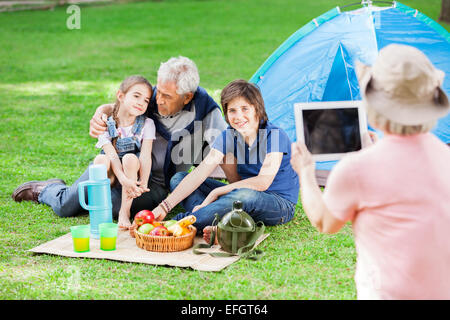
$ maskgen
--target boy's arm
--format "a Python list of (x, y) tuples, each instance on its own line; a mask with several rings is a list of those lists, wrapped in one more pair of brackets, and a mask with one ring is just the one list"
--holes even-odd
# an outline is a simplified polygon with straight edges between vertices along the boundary
[[(224, 154), (219, 151), (215, 149), (211, 149), (206, 157), (194, 170), (190, 172), (170, 194), (165, 200), (170, 204), (171, 208), (173, 208), (179, 203), (187, 197), (201, 185), (206, 179), (223, 160)], [(163, 220), (167, 213), (161, 209), (161, 204), (152, 210), (158, 220)]]
[(241, 178), (238, 173), (237, 170), (237, 160), (232, 153), (227, 153), (224, 158), (224, 161), (220, 166), (224, 172), (226, 176), (226, 178), (230, 184), (241, 180)]
[(140, 167), (139, 178), (141, 187), (147, 190), (148, 183), (150, 175), (152, 164), (152, 159), (151, 155), (152, 153), (152, 149), (153, 139), (144, 139), (142, 142), (141, 150), (139, 159), (140, 163)]
[(194, 208), (193, 211), (194, 212), (201, 208), (206, 206), (214, 201), (221, 196), (227, 194), (232, 191), (236, 189), (246, 188), (258, 191), (264, 191), (268, 189), (272, 183), (280, 167), (282, 161), (283, 153), (277, 152), (273, 152), (266, 155), (261, 168), (257, 176), (237, 181), (215, 189), (211, 191), (202, 203)]
[(258, 191), (264, 191), (268, 189), (272, 183), (279, 170), (282, 161), (283, 153), (279, 152), (273, 152), (266, 155), (261, 168), (257, 176), (238, 181), (230, 184), (224, 187), (228, 193), (235, 189), (246, 188), (252, 189)]

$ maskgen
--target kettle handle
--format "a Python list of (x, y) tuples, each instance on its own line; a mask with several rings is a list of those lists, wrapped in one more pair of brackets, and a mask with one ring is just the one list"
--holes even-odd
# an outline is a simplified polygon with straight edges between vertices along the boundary
[[(255, 244), (258, 239), (263, 235), (265, 230), (265, 226), (263, 222), (259, 220), (256, 224), (255, 232), (252, 235), (247, 245), (242, 247), (237, 251), (237, 255), (241, 257), (254, 260), (258, 260), (264, 255), (263, 251), (258, 249), (254, 249)], [(243, 252), (246, 248), (251, 248), (247, 252)]]
[(213, 226), (211, 235), (210, 240), (209, 246), (212, 247), (214, 245), (215, 237), (216, 239), (217, 227), (218, 223), (220, 219), (219, 214), (217, 213), (215, 213), (215, 218), (212, 223), (212, 227)]

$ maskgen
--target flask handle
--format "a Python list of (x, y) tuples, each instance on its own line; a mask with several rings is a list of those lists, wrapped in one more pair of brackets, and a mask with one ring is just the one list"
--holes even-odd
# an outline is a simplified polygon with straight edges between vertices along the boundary
[(94, 210), (103, 210), (106, 208), (103, 206), (89, 206), (86, 202), (84, 188), (87, 186), (103, 185), (104, 183), (105, 182), (85, 181), (78, 184), (78, 188), (79, 202), (82, 208), (89, 211)]

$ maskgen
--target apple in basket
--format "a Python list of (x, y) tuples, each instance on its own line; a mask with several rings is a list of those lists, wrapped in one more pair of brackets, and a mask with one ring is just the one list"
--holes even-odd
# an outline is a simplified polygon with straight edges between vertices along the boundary
[(164, 222), (163, 222), (165, 227), (168, 228), (177, 223), (179, 221), (175, 220), (169, 220)]
[(169, 236), (169, 231), (163, 226), (158, 226), (151, 230), (150, 235), (159, 236)]
[(145, 234), (149, 234), (155, 227), (152, 224), (146, 223), (142, 225), (138, 228), (138, 231)]
[(144, 224), (152, 224), (154, 220), (154, 214), (149, 210), (142, 210), (138, 212), (135, 217), (134, 220), (138, 228)]

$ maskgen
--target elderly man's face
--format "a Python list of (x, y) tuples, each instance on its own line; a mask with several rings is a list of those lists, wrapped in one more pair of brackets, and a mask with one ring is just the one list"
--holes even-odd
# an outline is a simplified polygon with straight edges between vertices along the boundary
[(158, 113), (163, 116), (172, 115), (182, 110), (185, 105), (190, 102), (193, 96), (193, 93), (189, 93), (180, 95), (176, 92), (177, 88), (175, 82), (167, 82), (163, 83), (158, 80), (157, 83), (157, 87), (156, 100), (158, 108)]

